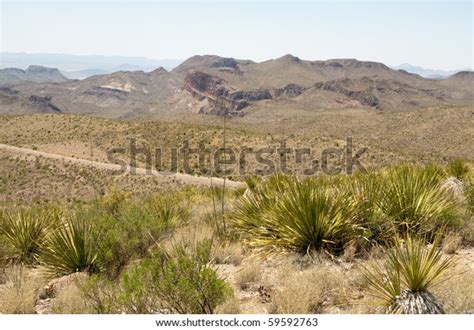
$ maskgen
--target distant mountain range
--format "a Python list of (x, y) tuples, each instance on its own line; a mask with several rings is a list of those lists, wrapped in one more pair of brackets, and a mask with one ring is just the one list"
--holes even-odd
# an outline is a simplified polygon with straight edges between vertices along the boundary
[[(57, 68), (64, 76), (70, 79), (83, 79), (94, 75), (105, 74), (121, 71), (151, 71), (159, 67), (163, 67), (167, 70), (171, 70), (183, 61), (176, 59), (166, 59), (158, 60), (141, 57), (111, 56), (93, 55), (78, 55), (56, 54), (39, 53), (35, 54), (25, 53), (16, 53), (0, 52), (0, 69), (5, 68), (18, 68), (25, 69), (29, 66), (34, 65)], [(402, 70), (419, 75), (425, 78), (432, 79), (444, 79), (460, 71), (472, 71), (472, 69), (446, 70), (430, 69), (405, 63), (400, 65), (390, 67), (396, 70)]]
[(136, 70), (151, 71), (156, 68), (161, 66), (169, 70), (178, 65), (182, 61), (173, 59), (168, 59), (156, 60), (143, 57), (110, 56), (92, 55), (85, 56), (81, 55), (51, 54), (44, 54), (16, 53), (0, 52), (0, 68), (20, 68), (24, 69), (31, 65), (38, 65), (48, 67), (53, 67), (59, 69), (63, 75), (70, 79), (82, 79), (93, 75), (110, 73), (118, 71), (129, 71)]
[(473, 71), (471, 69), (447, 70), (428, 69), (419, 66), (415, 66), (407, 63), (396, 66), (391, 67), (397, 70), (404, 70), (410, 73), (417, 74), (425, 78), (432, 79), (444, 79), (457, 73), (463, 71)]
[(10, 68), (0, 69), (0, 84), (6, 85), (13, 84), (17, 84), (22, 82), (51, 83), (56, 83), (65, 82), (68, 80), (58, 69), (54, 68), (49, 68), (41, 66), (35, 65), (31, 65), (25, 70), (17, 68)]
[[(31, 81), (17, 80), (0, 84), (0, 114), (11, 114), (43, 112), (76, 113), (115, 118), (160, 118), (170, 115), (193, 113), (235, 116), (243, 116), (257, 107), (295, 108), (310, 111), (329, 109), (368, 108), (377, 111), (406, 111), (431, 106), (454, 105), (472, 105), (474, 94), (474, 73), (469, 71), (459, 72), (447, 79), (441, 80), (427, 79), (403, 70), (395, 70), (381, 63), (346, 59), (334, 59), (323, 61), (309, 61), (290, 55), (258, 63), (250, 60), (242, 60), (211, 55), (191, 57), (170, 71), (160, 67), (148, 72), (141, 70), (132, 71), (124, 70), (108, 74), (95, 75), (81, 80), (70, 80), (60, 81), (31, 79)], [(44, 72), (58, 72), (45, 67)], [(0, 71), (0, 82), (4, 79)], [(42, 79), (46, 76), (40, 72)]]

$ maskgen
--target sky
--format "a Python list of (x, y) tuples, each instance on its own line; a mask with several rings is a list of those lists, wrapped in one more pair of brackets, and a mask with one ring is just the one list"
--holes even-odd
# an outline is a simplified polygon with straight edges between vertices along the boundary
[(49, 2), (41, 1), (0, 1), (1, 20), (0, 27), (1, 31), (0, 50), (4, 52), (55, 53), (82, 55), (105, 55), (142, 56), (155, 59), (184, 59), (197, 54), (209, 54), (260, 61), (278, 57), (288, 53), (309, 60), (322, 60), (332, 58), (353, 58), (383, 62), (389, 65), (408, 63), (434, 69), (460, 69), (473, 67), (473, 1), (460, 3), (433, 1), (416, 3), (407, 1), (369, 3), (371, 2), (339, 1), (271, 2), (267, 1), (215, 2), (106, 1), (101, 3), (62, 1)]

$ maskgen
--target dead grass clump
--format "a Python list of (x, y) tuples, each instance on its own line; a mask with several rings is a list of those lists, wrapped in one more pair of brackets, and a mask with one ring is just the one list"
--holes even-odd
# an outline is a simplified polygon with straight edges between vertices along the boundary
[(462, 237), (454, 233), (449, 233), (444, 237), (443, 242), (443, 252), (449, 254), (455, 254), (461, 247), (462, 241)]
[(437, 299), (443, 307), (445, 312), (451, 314), (474, 313), (474, 280), (473, 282), (474, 273), (473, 269), (466, 266), (463, 267), (459, 266), (453, 273), (458, 274), (448, 278), (432, 290)]
[[(277, 287), (272, 297), (270, 312), (281, 314), (303, 314), (320, 313), (324, 306), (334, 306), (347, 304), (349, 292), (346, 281), (342, 272), (332, 267), (326, 267), (317, 269), (309, 269), (299, 272), (290, 272), (288, 268), (283, 269), (284, 273), (281, 279), (279, 287)], [(331, 313), (331, 310), (326, 311)]]
[(236, 282), (240, 289), (247, 290), (255, 286), (262, 280), (262, 273), (261, 266), (255, 261), (250, 261), (250, 262), (242, 266), (236, 275)]
[(84, 295), (83, 291), (80, 288), (76, 282), (71, 282), (64, 287), (51, 302), (50, 311), (48, 312), (55, 314), (89, 314), (94, 312)]
[(236, 298), (234, 297), (227, 300), (216, 308), (216, 313), (219, 314), (240, 314), (242, 313), (240, 305), (240, 301)]
[(0, 286), (0, 313), (9, 314), (31, 314), (35, 313), (35, 308), (36, 294), (39, 288), (42, 286), (43, 282), (42, 278), (35, 272), (27, 269), (21, 266), (14, 266), (6, 270), (6, 283)]
[(219, 245), (214, 246), (212, 253), (212, 259), (215, 264), (229, 264), (237, 266), (241, 264), (244, 257), (244, 252), (242, 246), (238, 244), (234, 243), (229, 243), (231, 244)]

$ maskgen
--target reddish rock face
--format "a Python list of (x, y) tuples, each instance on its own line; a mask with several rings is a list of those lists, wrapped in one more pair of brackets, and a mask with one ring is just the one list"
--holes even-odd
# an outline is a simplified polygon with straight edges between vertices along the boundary
[(222, 115), (230, 115), (232, 116), (239, 115), (238, 111), (248, 106), (253, 102), (272, 98), (271, 93), (265, 89), (245, 91), (237, 91), (225, 85), (225, 81), (217, 77), (198, 71), (194, 71), (187, 74), (185, 78), (184, 87), (193, 97), (200, 101), (207, 101), (206, 106), (201, 105), (197, 112), (202, 113), (208, 113)]

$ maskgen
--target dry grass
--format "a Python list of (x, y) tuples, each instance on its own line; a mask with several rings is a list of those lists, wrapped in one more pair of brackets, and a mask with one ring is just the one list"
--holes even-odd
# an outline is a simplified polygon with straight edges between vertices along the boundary
[(290, 267), (285, 267), (280, 270), (280, 282), (272, 295), (270, 312), (281, 314), (302, 314), (321, 313), (325, 307), (331, 306), (348, 305), (349, 293), (351, 289), (347, 280), (341, 271), (333, 267), (323, 267), (325, 268), (314, 267), (301, 271), (296, 271)]
[(227, 300), (222, 304), (217, 307), (216, 312), (218, 314), (241, 314), (241, 310), (240, 301), (236, 298), (234, 297)]
[(448, 233), (444, 238), (442, 243), (443, 247), (443, 252), (447, 254), (454, 254), (461, 248), (462, 238), (462, 237), (455, 233)]
[(231, 243), (227, 244), (218, 244), (213, 248), (212, 257), (214, 264), (229, 264), (239, 266), (244, 258), (244, 251), (240, 243)]
[(460, 266), (454, 272), (456, 275), (450, 277), (432, 290), (435, 296), (443, 306), (446, 313), (455, 314), (467, 313), (470, 314), (474, 313), (474, 271), (472, 267), (466, 266)]
[(243, 264), (241, 268), (237, 271), (236, 278), (236, 282), (238, 286), (241, 290), (248, 290), (251, 288), (256, 286), (262, 279), (262, 266), (255, 260), (249, 260), (247, 263)]
[(69, 283), (61, 289), (58, 293), (56, 297), (52, 301), (48, 313), (57, 314), (84, 314), (93, 313), (93, 310), (90, 305), (87, 301), (85, 297), (83, 292), (75, 281)]
[(39, 290), (44, 283), (43, 278), (34, 270), (29, 270), (21, 266), (12, 266), (6, 270), (6, 283), (0, 286), (0, 313), (11, 314), (35, 314), (35, 303), (38, 290)]

